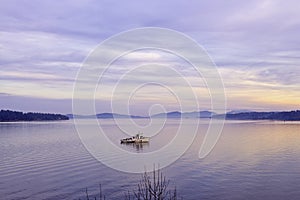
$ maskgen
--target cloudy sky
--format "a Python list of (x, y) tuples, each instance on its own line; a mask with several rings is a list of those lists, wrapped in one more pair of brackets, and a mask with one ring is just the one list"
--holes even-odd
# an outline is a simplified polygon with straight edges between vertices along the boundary
[[(85, 58), (96, 48), (98, 44), (112, 36), (126, 30), (144, 27), (159, 27), (171, 29), (181, 32), (197, 41), (207, 52), (216, 65), (223, 80), (227, 98), (227, 109), (270, 110), (288, 110), (299, 109), (300, 99), (300, 11), (300, 3), (294, 0), (213, 1), (209, 0), (199, 1), (109, 1), (75, 0), (69, 1), (1, 0), (0, 13), (0, 109), (9, 109), (25, 111), (55, 112), (66, 113), (72, 112), (72, 104), (73, 86), (78, 72)], [(151, 105), (161, 104), (168, 110), (178, 110), (178, 100), (172, 94), (172, 87), (184, 91), (188, 89), (178, 82), (170, 79), (170, 86), (164, 87), (158, 84), (150, 84), (133, 94), (128, 105), (127, 96), (122, 96), (123, 92), (112, 94), (114, 84), (121, 76), (123, 70), (146, 63), (154, 63), (153, 67), (148, 66), (137, 72), (128, 74), (126, 79), (119, 83), (123, 89), (132, 84), (142, 85), (144, 81), (135, 81), (136, 79), (157, 82), (171, 76), (166, 68), (173, 67), (192, 83), (193, 91), (202, 98), (198, 101), (199, 108), (187, 98), (179, 102), (190, 106), (183, 111), (191, 111), (197, 109), (210, 109), (209, 93), (203, 80), (196, 75), (191, 66), (170, 54), (162, 51), (147, 50), (130, 53), (117, 60), (107, 72), (106, 79), (103, 83), (104, 87), (97, 92), (96, 99), (96, 106), (99, 112), (110, 112), (111, 97), (113, 96), (116, 107), (129, 106), (133, 113), (140, 114), (147, 114)]]

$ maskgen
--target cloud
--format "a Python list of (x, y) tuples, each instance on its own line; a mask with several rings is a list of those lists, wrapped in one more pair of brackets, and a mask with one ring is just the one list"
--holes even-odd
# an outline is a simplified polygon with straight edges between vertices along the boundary
[[(300, 62), (299, 34), (300, 30), (300, 4), (295, 0), (284, 1), (280, 0), (257, 0), (245, 2), (229, 1), (152, 1), (148, 2), (132, 1), (130, 3), (117, 1), (98, 1), (94, 0), (82, 1), (77, 0), (57, 1), (24, 1), (13, 0), (1, 2), (0, 13), (0, 84), (1, 93), (19, 96), (33, 96), (34, 98), (69, 99), (72, 95), (73, 82), (80, 67), (86, 56), (101, 42), (113, 35), (126, 30), (146, 26), (154, 26), (168, 28), (183, 32), (194, 39), (205, 48), (218, 67), (223, 78), (229, 98), (229, 103), (233, 106), (246, 107), (257, 106), (256, 98), (264, 103), (264, 109), (275, 100), (276, 106), (291, 107), (299, 104), (299, 92), (298, 94), (300, 72), (299, 68)], [(165, 52), (161, 52), (145, 50), (131, 53), (113, 63), (110, 69), (104, 77), (108, 85), (104, 96), (109, 97), (111, 88), (117, 79), (131, 67), (154, 63), (158, 63), (178, 70), (194, 84), (194, 90), (199, 91), (206, 87), (197, 77), (194, 70), (183, 61)], [(141, 70), (127, 77), (123, 87), (142, 82), (161, 79), (168, 80), (171, 85), (179, 88), (180, 84), (162, 68), (154, 68), (150, 70)], [(106, 53), (110, 55), (117, 52), (125, 46), (130, 45), (130, 41), (124, 41), (118, 44), (119, 49), (109, 49)], [(271, 98), (262, 99), (258, 97), (263, 94), (269, 94)], [(86, 78), (87, 85), (90, 77)], [(149, 92), (156, 92), (152, 88)]]

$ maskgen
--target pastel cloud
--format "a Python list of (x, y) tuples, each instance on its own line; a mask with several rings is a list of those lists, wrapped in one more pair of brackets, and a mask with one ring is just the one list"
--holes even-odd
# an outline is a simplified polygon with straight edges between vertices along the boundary
[[(54, 111), (59, 111), (64, 107), (69, 107), (62, 112), (71, 112), (69, 104), (72, 97), (72, 90), (76, 75), (84, 59), (95, 46), (100, 42), (115, 34), (128, 29), (146, 26), (155, 26), (174, 29), (182, 32), (193, 38), (205, 48), (217, 65), (224, 82), (228, 98), (229, 109), (245, 108), (252, 109), (297, 109), (300, 97), (299, 89), (300, 85), (300, 42), (299, 38), (300, 28), (300, 4), (295, 0), (282, 1), (278, 0), (257, 0), (245, 2), (237, 1), (153, 1), (149, 2), (133, 1), (128, 3), (117, 1), (76, 1), (27, 1), (9, 0), (1, 2), (0, 13), (0, 108), (23, 109), (15, 104), (9, 104), (13, 96), (16, 102), (22, 102), (23, 98), (31, 98), (38, 102), (53, 100), (58, 103), (50, 108)], [(113, 64), (111, 70), (106, 74), (107, 88), (107, 93), (102, 95), (110, 98), (111, 85), (126, 69), (128, 65), (142, 65), (151, 62), (175, 68), (184, 74), (194, 85), (193, 90), (204, 96), (208, 95), (203, 80), (199, 80), (192, 69), (183, 62), (165, 53), (148, 51), (130, 53), (117, 63)], [(158, 79), (169, 78), (162, 68), (154, 68), (149, 72), (141, 71), (132, 78), (128, 77), (127, 84), (137, 84), (143, 80), (150, 80), (153, 75)], [(142, 93), (138, 96), (141, 111), (143, 108), (143, 102), (150, 101), (151, 97)], [(41, 107), (36, 107), (27, 105), (25, 109), (43, 111)], [(99, 108), (106, 104), (105, 100), (99, 100)], [(203, 103), (203, 108), (209, 106), (207, 97)], [(148, 93), (155, 93), (156, 88), (148, 88)], [(181, 87), (176, 82), (170, 80), (174, 87)], [(122, 96), (118, 100), (122, 105)], [(120, 45), (128, 45), (128, 42)]]

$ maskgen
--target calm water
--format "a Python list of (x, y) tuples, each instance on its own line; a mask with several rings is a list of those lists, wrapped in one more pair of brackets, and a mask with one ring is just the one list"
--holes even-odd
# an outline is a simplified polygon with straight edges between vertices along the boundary
[[(201, 160), (197, 156), (208, 123), (204, 121), (200, 126), (200, 130), (194, 143), (184, 155), (172, 165), (162, 170), (171, 181), (171, 187), (176, 185), (179, 195), (186, 199), (262, 199), (266, 200), (287, 199), (300, 199), (300, 123), (266, 122), (227, 122), (220, 139), (216, 146), (209, 156)], [(85, 196), (85, 187), (89, 190), (91, 197), (98, 192), (98, 184), (102, 184), (103, 191), (108, 199), (121, 199), (126, 191), (134, 189), (141, 175), (121, 172), (108, 168), (92, 157), (85, 149), (78, 136), (72, 121), (62, 122), (0, 123), (0, 199), (79, 199)], [(153, 138), (149, 145), (119, 145), (119, 139), (124, 136), (111, 120), (102, 120), (101, 125), (110, 133), (108, 137), (117, 145), (126, 150), (140, 153), (152, 151), (160, 148), (173, 137), (174, 130), (178, 127), (178, 120), (172, 120), (167, 123), (162, 134)], [(140, 120), (142, 124), (147, 122)]]

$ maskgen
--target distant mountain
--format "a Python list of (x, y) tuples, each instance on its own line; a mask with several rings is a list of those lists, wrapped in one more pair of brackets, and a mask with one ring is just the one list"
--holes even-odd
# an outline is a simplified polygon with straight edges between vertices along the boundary
[(246, 113), (254, 112), (255, 111), (245, 109), (241, 109), (239, 110), (232, 110), (226, 113), (227, 114), (233, 114)]
[[(172, 112), (155, 114), (150, 117), (157, 118), (166, 118), (164, 117), (171, 118), (182, 118), (180, 117), (187, 118), (211, 118), (215, 113), (209, 111), (189, 112), (183, 113), (176, 111)], [(103, 119), (122, 118), (133, 118), (137, 119), (142, 118), (149, 118), (149, 116), (147, 116), (129, 115), (114, 113), (101, 113), (96, 115), (96, 117), (99, 119)], [(83, 119), (88, 119), (95, 118), (95, 115), (79, 115), (67, 114), (68, 117), (72, 119), (72, 118)]]
[(100, 113), (102, 114), (98, 114), (96, 115), (98, 119), (103, 119), (118, 118), (148, 118), (146, 117), (131, 115), (118, 114), (114, 113)]
[(181, 118), (181, 112), (175, 111), (174, 112), (162, 113), (156, 114), (151, 116), (151, 117), (156, 118), (166, 118), (164, 117), (171, 118)]
[(146, 117), (133, 115), (129, 115), (113, 113), (99, 113), (101, 114), (91, 115), (81, 115), (67, 114), (68, 117), (72, 119), (74, 118), (79, 119), (91, 119), (97, 117), (95, 118), (101, 119), (105, 119), (122, 118), (148, 118)]
[(163, 117), (172, 118), (204, 118), (211, 118), (215, 113), (208, 111), (203, 111), (187, 112), (183, 113), (176, 111), (172, 112), (164, 113), (155, 114), (157, 115), (153, 115), (150, 117), (159, 118), (165, 118)]
[(214, 114), (215, 116), (215, 113), (208, 111), (202, 111), (198, 112), (194, 112), (182, 113), (182, 117), (187, 118), (211, 118)]
[[(207, 111), (184, 112), (184, 113), (177, 111), (165, 113), (161, 113), (150, 116), (156, 118), (171, 118), (175, 119), (180, 118), (224, 118), (228, 120), (271, 120), (294, 121), (300, 121), (300, 111), (272, 112), (254, 112), (252, 111), (248, 112), (245, 110), (241, 110), (237, 111), (231, 111), (225, 114), (217, 114), (213, 112)], [(129, 115), (113, 113), (101, 113), (96, 115), (76, 115), (68, 114), (67, 116), (70, 118), (86, 119), (98, 117), (96, 118), (101, 119), (124, 118), (133, 118), (137, 119), (144, 118), (150, 118), (148, 117), (133, 115)]]
[(95, 118), (95, 116), (93, 115), (80, 115), (70, 114), (66, 114), (66, 116), (67, 116), (71, 119), (75, 119), (73, 118), (80, 119), (88, 119)]
[(270, 120), (289, 121), (300, 121), (300, 110), (298, 110), (296, 111), (275, 112), (245, 112), (233, 114), (227, 113), (228, 114), (218, 115), (213, 116), (216, 118), (221, 118), (225, 117), (226, 120)]
[(5, 110), (1, 110), (0, 113), (0, 122), (6, 122), (25, 121), (44, 121), (63, 120), (69, 120), (69, 117), (65, 115), (58, 114), (40, 113), (35, 113), (31, 112), (25, 113), (17, 111)]

